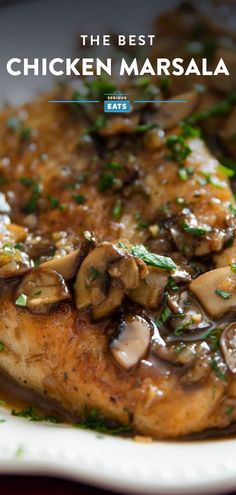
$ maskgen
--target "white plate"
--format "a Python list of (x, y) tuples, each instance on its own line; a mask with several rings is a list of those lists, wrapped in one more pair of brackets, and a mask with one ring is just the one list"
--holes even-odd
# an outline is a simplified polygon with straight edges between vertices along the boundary
[[(236, 487), (236, 439), (189, 443), (168, 442), (138, 443), (132, 440), (108, 436), (64, 426), (33, 423), (26, 420), (13, 417), (1, 408), (0, 418), (6, 418), (6, 422), (0, 423), (0, 472), (5, 473), (49, 474), (61, 476), (128, 493), (198, 493), (222, 492)], [(160, 8), (154, 0), (145, 1), (129, 0), (129, 11), (126, 0), (97, 1), (89, 0), (82, 2), (75, 0), (64, 1), (53, 0), (49, 2), (33, 2), (11, 6), (0, 11), (0, 100), (16, 103), (29, 99), (36, 91), (48, 89), (52, 83), (51, 78), (11, 78), (2, 69), (6, 60), (11, 57), (41, 56), (54, 57), (75, 54), (75, 42), (78, 32), (85, 33), (89, 21), (87, 32), (109, 32), (109, 28), (123, 32), (133, 33), (148, 30), (148, 22)], [(117, 23), (117, 19), (121, 19), (121, 26)], [(110, 18), (109, 9), (114, 17)], [(166, 3), (162, 2), (162, 9)]]

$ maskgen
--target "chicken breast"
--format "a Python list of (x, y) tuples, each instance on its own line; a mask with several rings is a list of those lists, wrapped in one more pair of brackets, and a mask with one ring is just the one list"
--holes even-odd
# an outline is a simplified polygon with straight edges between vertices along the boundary
[[(80, 106), (47, 103), (49, 99), (66, 97), (71, 94), (69, 89), (63, 88), (52, 95), (43, 96), (19, 109), (8, 108), (0, 117), (1, 138), (0, 157), (1, 187), (0, 276), (1, 282), (0, 337), (3, 349), (0, 353), (0, 368), (16, 382), (56, 402), (80, 421), (88, 411), (95, 409), (106, 419), (131, 428), (135, 432), (159, 438), (171, 438), (203, 431), (210, 428), (224, 428), (236, 420), (236, 391), (232, 365), (228, 365), (230, 339), (225, 334), (230, 318), (209, 314), (189, 282), (201, 272), (206, 272), (214, 266), (214, 253), (224, 256), (224, 247), (234, 234), (235, 225), (233, 205), (234, 201), (228, 178), (204, 143), (198, 131), (190, 126), (176, 126), (165, 135), (155, 124), (149, 128), (142, 123), (142, 109), (124, 118), (111, 117), (101, 123), (95, 109), (88, 116)], [(235, 290), (232, 279), (223, 273), (217, 296), (227, 300)], [(153, 117), (159, 122), (156, 108)]]

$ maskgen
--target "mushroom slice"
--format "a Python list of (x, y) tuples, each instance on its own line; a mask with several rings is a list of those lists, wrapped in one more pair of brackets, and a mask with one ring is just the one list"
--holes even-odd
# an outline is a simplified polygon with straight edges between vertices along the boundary
[[(158, 125), (163, 129), (169, 129), (179, 124), (179, 122), (183, 120), (191, 114), (195, 109), (199, 102), (199, 94), (194, 91), (190, 91), (179, 95), (173, 99), (170, 99), (167, 107), (165, 104), (160, 105), (159, 109), (155, 115), (155, 119)], [(182, 104), (182, 105), (176, 102), (176, 98), (179, 100), (185, 100), (188, 102), (186, 105)]]
[(107, 242), (103, 242), (88, 254), (82, 263), (76, 278), (75, 287), (76, 305), (78, 309), (83, 309), (92, 306), (93, 319), (103, 318), (112, 312), (121, 305), (127, 289), (137, 287), (144, 264), (140, 259), (136, 261), (132, 255), (126, 250), (118, 247), (118, 245)]
[(119, 328), (119, 335), (114, 339), (110, 345), (110, 349), (113, 356), (116, 361), (121, 367), (127, 371), (139, 363), (141, 359), (145, 356), (149, 348), (151, 336), (151, 324), (144, 318), (137, 315), (128, 315), (122, 319)]
[(232, 373), (236, 373), (236, 323), (232, 323), (232, 324), (226, 327), (221, 336), (220, 341), (220, 347), (226, 363), (228, 367)]
[(156, 309), (160, 305), (163, 292), (168, 282), (169, 272), (150, 266), (149, 265), (147, 274), (143, 280), (140, 283), (137, 288), (129, 290), (127, 293), (128, 296), (131, 300), (151, 309)]
[(33, 262), (26, 253), (21, 251), (22, 250), (17, 249), (10, 245), (6, 244), (0, 250), (0, 278), (6, 279), (7, 278), (12, 278), (21, 275), (33, 267)]
[(209, 271), (201, 275), (191, 282), (189, 287), (191, 292), (196, 296), (205, 309), (212, 317), (216, 318), (224, 314), (224, 313), (232, 311), (236, 309), (236, 273), (233, 272), (230, 267), (224, 267)]
[(40, 265), (42, 268), (48, 268), (54, 270), (62, 275), (62, 276), (65, 280), (69, 280), (71, 279), (76, 275), (80, 261), (80, 249), (73, 251), (65, 256), (55, 257), (45, 262)]
[(48, 268), (43, 268), (39, 267), (30, 271), (30, 273), (25, 276), (17, 289), (15, 303), (19, 306), (24, 306), (31, 310), (33, 313), (40, 314), (47, 314), (53, 305), (71, 298), (69, 290), (62, 276), (55, 271)]

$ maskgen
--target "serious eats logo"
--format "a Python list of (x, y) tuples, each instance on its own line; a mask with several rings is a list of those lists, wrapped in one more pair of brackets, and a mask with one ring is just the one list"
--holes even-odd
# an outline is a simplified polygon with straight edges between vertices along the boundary
[(124, 94), (118, 91), (115, 91), (115, 92), (107, 94), (104, 95), (104, 112), (107, 113), (129, 113), (131, 109), (130, 100), (129, 101), (129, 96), (128, 94)]

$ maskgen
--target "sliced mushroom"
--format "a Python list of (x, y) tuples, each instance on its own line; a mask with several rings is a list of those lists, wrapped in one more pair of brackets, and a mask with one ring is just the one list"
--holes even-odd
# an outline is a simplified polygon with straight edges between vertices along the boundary
[(174, 333), (170, 339), (180, 338), (179, 335), (181, 335), (181, 339), (184, 338), (182, 334), (191, 334), (197, 330), (205, 330), (211, 326), (211, 321), (207, 318), (202, 309), (195, 299), (186, 291), (182, 291), (167, 297), (167, 303), (172, 312), (172, 314), (168, 321), (173, 329)]
[(232, 323), (232, 324), (226, 327), (221, 336), (220, 340), (220, 344), (221, 350), (225, 360), (228, 367), (232, 373), (236, 373), (236, 323)]
[(47, 314), (54, 305), (62, 301), (68, 300), (71, 298), (69, 290), (62, 276), (58, 273), (48, 268), (43, 268), (39, 267), (30, 271), (30, 273), (25, 276), (19, 285), (16, 292), (16, 305), (26, 307), (36, 314)]
[[(185, 93), (177, 95), (178, 96), (172, 99), (167, 106), (164, 102), (158, 110), (155, 115), (155, 120), (159, 126), (163, 129), (169, 129), (179, 124), (179, 122), (183, 120), (191, 114), (195, 109), (199, 102), (199, 97), (200, 99), (198, 92), (190, 91)], [(176, 100), (186, 100), (186, 104), (184, 103), (180, 105)]]
[(191, 282), (189, 287), (191, 292), (196, 296), (205, 309), (212, 317), (216, 318), (226, 313), (236, 309), (236, 273), (233, 272), (230, 267), (224, 267), (209, 271), (201, 275)]
[(72, 252), (67, 255), (59, 257), (55, 257), (50, 260), (45, 262), (40, 265), (43, 268), (49, 268), (56, 271), (56, 272), (60, 273), (65, 280), (69, 280), (71, 279), (76, 275), (81, 258), (80, 255), (80, 251), (79, 249)]
[(121, 367), (127, 371), (139, 363), (141, 359), (145, 356), (149, 348), (151, 335), (151, 324), (144, 318), (137, 315), (127, 315), (121, 322), (119, 326), (119, 332), (118, 337), (114, 339), (110, 345), (110, 349), (113, 356), (116, 361)]
[(154, 342), (153, 349), (152, 347), (153, 352), (157, 357), (174, 365), (182, 366), (191, 365), (196, 361), (198, 357), (200, 357), (203, 353), (210, 352), (210, 350), (206, 342), (198, 343), (183, 343), (183, 342), (165, 345), (164, 346), (157, 342)]
[(144, 279), (139, 283), (138, 287), (127, 292), (128, 296), (131, 300), (151, 309), (155, 309), (159, 307), (161, 300), (163, 292), (168, 282), (169, 272), (150, 266)]
[(77, 309), (83, 309), (92, 306), (93, 319), (98, 319), (103, 317), (110, 313), (120, 306), (125, 295), (125, 291), (138, 285), (140, 277), (140, 273), (145, 265), (145, 264), (131, 255), (128, 251), (118, 247), (117, 245), (108, 242), (104, 242), (89, 253), (82, 263), (77, 276), (75, 284), (76, 303)]
[(11, 278), (16, 277), (23, 274), (33, 267), (33, 262), (26, 253), (9, 245), (5, 245), (0, 251), (0, 278)]

